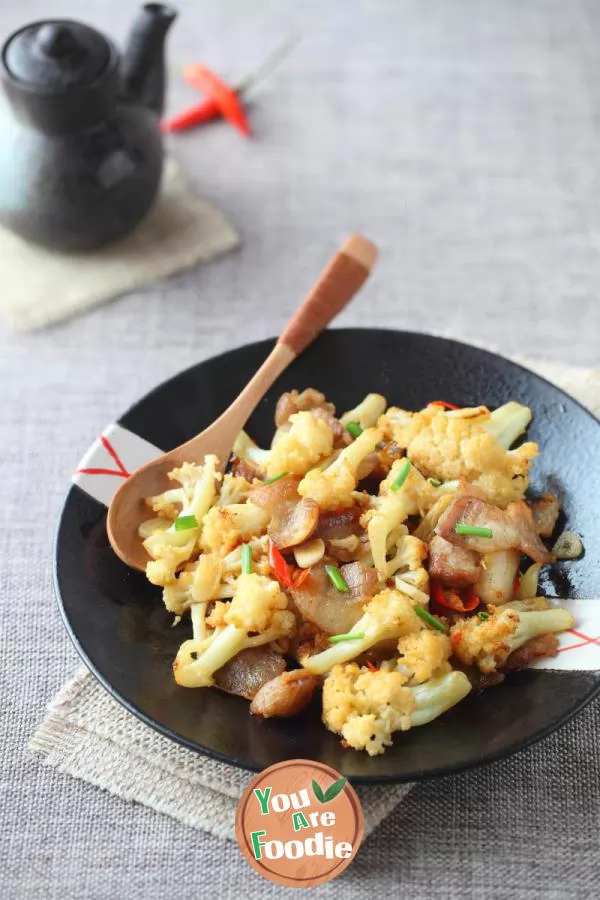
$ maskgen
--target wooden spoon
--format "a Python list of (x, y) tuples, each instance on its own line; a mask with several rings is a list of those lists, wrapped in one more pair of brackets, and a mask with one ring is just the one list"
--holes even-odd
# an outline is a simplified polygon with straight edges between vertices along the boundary
[(152, 516), (143, 499), (161, 493), (171, 486), (166, 473), (186, 462), (201, 464), (207, 454), (216, 454), (223, 470), (228, 462), (234, 442), (257, 405), (282, 372), (325, 328), (352, 298), (368, 277), (377, 255), (376, 247), (362, 235), (353, 235), (346, 240), (327, 266), (282, 333), (271, 353), (237, 398), (214, 423), (192, 439), (139, 468), (123, 483), (113, 497), (108, 512), (107, 529), (110, 542), (116, 554), (128, 565), (139, 570), (144, 570), (149, 559), (138, 534), (138, 525)]

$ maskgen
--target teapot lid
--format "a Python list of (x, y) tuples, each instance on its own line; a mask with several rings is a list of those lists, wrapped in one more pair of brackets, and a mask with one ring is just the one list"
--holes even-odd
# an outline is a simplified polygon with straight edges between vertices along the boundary
[(50, 20), (29, 25), (17, 32), (8, 42), (4, 49), (4, 64), (9, 74), (31, 88), (45, 91), (58, 92), (77, 86), (82, 87), (95, 81), (107, 67), (111, 54), (110, 45), (100, 33), (82, 23), (66, 20)]

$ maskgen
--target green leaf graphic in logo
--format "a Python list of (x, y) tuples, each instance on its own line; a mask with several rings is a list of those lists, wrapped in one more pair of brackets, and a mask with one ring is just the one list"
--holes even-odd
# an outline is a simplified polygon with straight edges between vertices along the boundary
[(312, 786), (313, 792), (315, 796), (319, 802), (324, 803), (325, 801), (325, 796), (319, 784), (313, 779), (312, 782)]
[(326, 803), (336, 798), (343, 789), (347, 781), (347, 777), (342, 777), (336, 781), (329, 786), (325, 793), (323, 802)]

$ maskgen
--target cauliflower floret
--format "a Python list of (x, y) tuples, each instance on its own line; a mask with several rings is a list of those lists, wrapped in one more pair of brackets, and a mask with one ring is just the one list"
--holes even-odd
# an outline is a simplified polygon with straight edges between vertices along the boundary
[(289, 421), (290, 429), (278, 432), (271, 449), (267, 465), (267, 476), (272, 477), (283, 472), (299, 475), (303, 475), (325, 458), (331, 455), (333, 448), (334, 436), (326, 421), (316, 417), (307, 411), (300, 411), (290, 416)]
[(334, 462), (323, 471), (316, 469), (309, 471), (300, 483), (298, 489), (301, 496), (313, 499), (322, 510), (333, 510), (351, 506), (354, 501), (353, 492), (358, 484), (358, 468), (363, 459), (372, 451), (383, 436), (377, 428), (368, 428), (353, 443), (343, 449)]
[(417, 633), (404, 636), (399, 641), (398, 646), (400, 671), (409, 671), (412, 682), (419, 684), (450, 671), (448, 660), (451, 653), (451, 643), (449, 637), (445, 634), (425, 629)]
[(354, 408), (344, 413), (340, 418), (340, 422), (345, 426), (352, 423), (357, 423), (363, 430), (367, 428), (375, 426), (380, 416), (384, 413), (387, 403), (386, 398), (380, 394), (370, 393)]
[(406, 448), (407, 456), (425, 475), (445, 481), (464, 478), (481, 488), (495, 505), (506, 507), (510, 502), (522, 499), (528, 484), (528, 474), (532, 459), (538, 455), (538, 444), (529, 442), (510, 452), (495, 436), (498, 431), (492, 428), (490, 433), (486, 428), (486, 422), (493, 420), (495, 413), (470, 418), (447, 412), (436, 406), (430, 406), (416, 413), (395, 409), (388, 410), (383, 424), (400, 446)]
[(165, 531), (156, 532), (142, 543), (149, 555), (154, 558), (146, 564), (146, 575), (149, 581), (155, 585), (164, 586), (172, 583), (176, 579), (178, 567), (188, 560), (194, 551), (196, 545), (197, 529), (190, 529), (180, 532), (173, 532), (169, 529)]
[(218, 600), (212, 606), (210, 614), (205, 619), (206, 626), (211, 629), (222, 629), (226, 627), (225, 615), (230, 604), (231, 603)]
[(408, 571), (412, 572), (423, 568), (423, 562), (427, 557), (428, 553), (428, 549), (426, 544), (415, 536), (408, 534), (408, 530), (404, 527), (405, 533), (399, 536), (396, 541), (393, 550), (394, 555), (387, 563), (387, 567), (386, 576), (390, 577), (397, 573), (400, 573)]
[[(162, 517), (158, 517), (145, 520), (138, 526), (138, 534), (142, 541), (148, 538), (155, 533), (168, 530), (171, 524), (172, 520)], [(177, 513), (172, 517), (175, 518)]]
[(301, 660), (303, 666), (313, 674), (322, 674), (330, 670), (334, 665), (351, 660), (381, 641), (402, 636), (420, 630), (424, 627), (422, 621), (415, 612), (411, 599), (397, 590), (386, 588), (375, 596), (363, 607), (364, 613), (348, 634), (347, 638), (335, 643), (327, 649), (315, 655), (306, 657)]
[(243, 429), (239, 434), (234, 443), (232, 450), (233, 454), (241, 460), (246, 460), (260, 470), (264, 470), (267, 464), (269, 457), (269, 451), (261, 448), (254, 442)]
[(240, 575), (237, 580), (235, 596), (228, 606), (225, 616), (225, 623), (234, 625), (247, 632), (264, 632), (277, 611), (287, 609), (288, 601), (277, 582), (269, 578), (252, 573)]
[[(148, 507), (158, 514), (160, 518), (167, 520), (166, 528), (179, 514), (186, 500), (184, 490), (180, 487), (170, 489), (157, 496), (146, 498), (145, 502)], [(147, 520), (151, 522), (156, 520)]]
[(398, 478), (409, 464), (403, 459), (394, 462), (386, 478), (380, 483), (379, 496), (372, 500), (372, 508), (365, 512), (361, 518), (361, 525), (367, 528), (369, 542), (374, 564), (383, 577), (390, 575), (387, 559), (388, 540), (392, 532), (396, 529), (411, 515), (422, 514), (435, 500), (433, 493), (434, 489), (412, 464), (404, 481), (398, 489), (393, 488)]
[(451, 672), (413, 687), (406, 687), (406, 675), (396, 669), (392, 660), (381, 664), (380, 668), (374, 672), (360, 667), (355, 663), (335, 666), (325, 680), (323, 688), (323, 722), (332, 731), (341, 735), (348, 745), (358, 750), (365, 749), (370, 756), (381, 754), (391, 744), (393, 732), (428, 723), (464, 698), (472, 688), (467, 677), (463, 672)]
[(248, 480), (242, 476), (235, 476), (228, 472), (224, 477), (217, 502), (217, 505), (224, 506), (241, 503), (246, 500), (249, 492), (252, 486)]
[(248, 501), (242, 504), (233, 504), (226, 506), (216, 506), (209, 510), (202, 522), (202, 529), (200, 537), (200, 548), (206, 552), (213, 552), (223, 557), (238, 545), (250, 537), (259, 535), (265, 532), (269, 521), (269, 512)]
[(174, 663), (174, 672), (177, 683), (186, 687), (204, 687), (212, 685), (214, 673), (244, 648), (258, 646), (292, 636), (296, 626), (295, 616), (287, 607), (287, 598), (277, 583), (268, 578), (253, 573), (242, 575), (237, 579), (233, 598), (230, 603), (217, 602), (213, 611), (205, 621), (211, 633), (203, 640), (190, 639), (181, 645)]
[(175, 519), (179, 514), (194, 515), (200, 520), (210, 507), (216, 496), (216, 482), (220, 481), (222, 475), (217, 471), (218, 463), (218, 458), (212, 454), (205, 457), (204, 464), (186, 463), (168, 473), (167, 477), (171, 480), (179, 483), (179, 487), (169, 489), (161, 494), (146, 499), (147, 505), (162, 516), (171, 520)]
[[(268, 538), (265, 534), (259, 537), (251, 537), (246, 543), (250, 546), (252, 555), (252, 571), (261, 575), (267, 575), (271, 573), (272, 568), (268, 560)], [(242, 561), (242, 545), (239, 544), (223, 558), (224, 571), (228, 575), (233, 575), (237, 576), (241, 573)]]
[(352, 505), (352, 493), (355, 489), (357, 483), (355, 475), (348, 465), (338, 466), (332, 464), (325, 472), (315, 469), (311, 470), (299, 484), (299, 493), (303, 496), (315, 500), (321, 510), (326, 511), (346, 507)]
[(512, 599), (503, 605), (503, 610), (508, 609), (519, 612), (523, 612), (537, 610), (545, 610), (550, 608), (547, 598), (542, 596), (536, 596), (523, 599)]
[(422, 567), (416, 570), (397, 574), (394, 578), (394, 585), (396, 589), (410, 597), (412, 601), (426, 607), (429, 602), (429, 573)]
[(174, 583), (166, 585), (163, 591), (163, 600), (167, 609), (179, 616), (193, 604), (201, 604), (205, 605), (211, 600), (219, 596), (221, 588), (221, 578), (223, 574), (223, 561), (218, 557), (212, 554), (202, 554), (196, 563), (192, 565), (180, 574)]
[(429, 425), (433, 417), (440, 412), (440, 407), (428, 406), (417, 412), (413, 412), (392, 406), (380, 417), (376, 426), (381, 429), (386, 439), (395, 441), (399, 447), (406, 449), (421, 430)]
[[(175, 521), (168, 528), (152, 530), (148, 537), (143, 541), (143, 545), (152, 561), (147, 564), (146, 573), (148, 578), (152, 583), (163, 586), (170, 584), (175, 580), (178, 567), (191, 558), (196, 548), (200, 522), (210, 508), (216, 497), (216, 484), (222, 478), (217, 469), (218, 459), (213, 455), (207, 455), (202, 466), (186, 463), (170, 472), (168, 478), (180, 482), (181, 488), (175, 489), (181, 508), (177, 515), (194, 518), (198, 524), (194, 527), (177, 530)], [(145, 501), (157, 511), (173, 513), (173, 490)]]
[(532, 419), (532, 413), (529, 408), (514, 401), (510, 401), (495, 409), (483, 423), (485, 429), (504, 449), (508, 450), (518, 437), (525, 432)]
[(170, 479), (180, 483), (184, 494), (183, 507), (181, 511), (181, 515), (194, 515), (199, 522), (208, 511), (216, 498), (217, 492), (217, 483), (221, 481), (222, 476), (218, 469), (219, 459), (214, 455), (207, 455), (202, 466), (191, 463), (184, 463), (181, 467), (173, 469), (168, 475)]
[(162, 559), (149, 561), (146, 566), (146, 577), (151, 583), (157, 586), (163, 587), (171, 583), (176, 579), (178, 563), (177, 560), (161, 558)]
[(568, 610), (559, 608), (527, 611), (519, 611), (503, 607), (500, 611), (489, 606), (487, 619), (476, 616), (458, 621), (451, 629), (451, 644), (454, 655), (466, 665), (475, 665), (484, 673), (493, 672), (502, 667), (511, 653), (536, 636), (563, 631), (572, 627), (574, 620)]
[(177, 615), (181, 616), (189, 607), (191, 603), (191, 588), (193, 577), (192, 571), (183, 571), (175, 581), (165, 586), (163, 590), (163, 601), (167, 610)]
[(430, 722), (459, 702), (471, 691), (471, 684), (465, 673), (460, 671), (451, 671), (446, 674), (431, 679), (421, 684), (411, 688), (416, 704), (416, 709), (411, 716), (411, 722), (413, 727), (421, 726)]
[(424, 605), (429, 604), (429, 575), (423, 564), (428, 554), (427, 544), (415, 536), (409, 534), (406, 525), (399, 525), (388, 535), (387, 546), (387, 556), (391, 557), (386, 563), (385, 573), (382, 573), (384, 578), (394, 577), (394, 582), (397, 589), (406, 594), (414, 601)]
[(396, 487), (396, 481), (407, 464), (406, 459), (397, 459), (393, 463), (385, 479), (381, 481), (379, 488), (379, 498), (389, 498), (401, 506), (405, 516), (412, 515), (423, 515), (438, 498), (434, 488), (415, 466), (411, 465), (405, 479), (399, 488)]
[(375, 672), (360, 668), (355, 662), (344, 665), (336, 665), (325, 680), (323, 687), (323, 722), (332, 731), (341, 735), (348, 744), (355, 749), (366, 750), (371, 756), (383, 753), (386, 746), (392, 743), (391, 733), (398, 730), (407, 730), (411, 726), (410, 715), (417, 705), (409, 688), (405, 687), (407, 677), (395, 669), (389, 670), (384, 664)]

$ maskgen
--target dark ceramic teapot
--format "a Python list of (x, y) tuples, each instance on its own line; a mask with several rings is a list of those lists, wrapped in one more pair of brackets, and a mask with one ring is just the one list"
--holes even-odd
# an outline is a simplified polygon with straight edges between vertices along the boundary
[(147, 3), (139, 11), (122, 58), (111, 41), (89, 26), (74, 21), (54, 20), (30, 24), (14, 33), (2, 47), (1, 74), (5, 97), (0, 97), (0, 223), (28, 240), (56, 249), (68, 251), (90, 250), (106, 244), (131, 230), (149, 210), (159, 187), (163, 157), (159, 120), (163, 105), (165, 81), (163, 52), (164, 38), (177, 12), (160, 3)]

